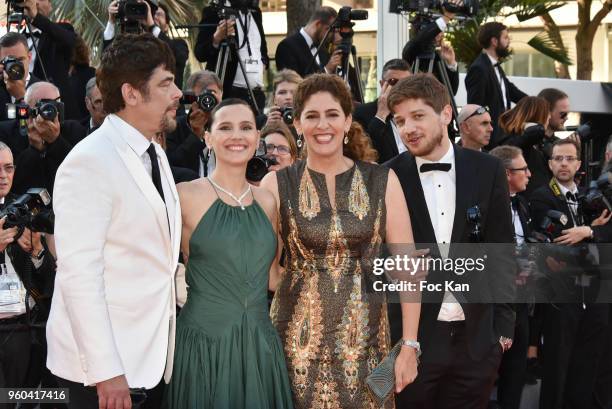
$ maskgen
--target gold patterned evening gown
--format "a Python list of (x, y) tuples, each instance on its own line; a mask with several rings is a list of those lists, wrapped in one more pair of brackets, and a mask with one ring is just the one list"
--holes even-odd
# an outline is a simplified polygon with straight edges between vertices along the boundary
[[(330, 409), (375, 408), (364, 382), (371, 370), (379, 364), (389, 351), (389, 330), (386, 304), (380, 296), (373, 296), (367, 289), (366, 265), (363, 261), (377, 255), (385, 235), (385, 194), (389, 170), (380, 166), (358, 161), (352, 168), (336, 176), (336, 210), (331, 207), (324, 175), (307, 168), (304, 160), (277, 173), (280, 202), (281, 230), (286, 257), (286, 271), (273, 300), (271, 316), (283, 342), (291, 383), (295, 408), (321, 408)], [(388, 399), (385, 408), (393, 408), (393, 399)]]

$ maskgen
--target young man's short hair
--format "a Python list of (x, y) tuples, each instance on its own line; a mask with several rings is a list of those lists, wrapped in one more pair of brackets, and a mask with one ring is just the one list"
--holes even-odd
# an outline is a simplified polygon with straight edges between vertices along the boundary
[(436, 113), (440, 114), (446, 105), (450, 105), (451, 102), (449, 93), (445, 86), (440, 83), (433, 75), (420, 73), (400, 80), (394, 85), (387, 99), (389, 109), (393, 110), (395, 106), (408, 99), (420, 99), (432, 108)]

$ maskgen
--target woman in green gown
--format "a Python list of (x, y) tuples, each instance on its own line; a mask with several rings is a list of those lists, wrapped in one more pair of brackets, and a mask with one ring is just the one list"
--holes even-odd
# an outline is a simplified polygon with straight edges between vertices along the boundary
[(240, 100), (230, 99), (222, 102), (212, 111), (211, 129), (206, 135), (206, 144), (216, 152), (216, 169), (209, 177), (178, 185), (182, 211), (182, 251), (186, 261), (187, 299), (177, 321), (176, 344), (172, 378), (166, 392), (166, 402), (169, 409), (279, 409), (292, 408), (291, 394), (282, 345), (279, 337), (268, 316), (267, 301), (269, 271), (276, 254), (277, 209), (274, 197), (266, 190), (248, 185), (245, 176), (246, 164), (253, 156), (259, 142), (254, 116), (248, 105)]

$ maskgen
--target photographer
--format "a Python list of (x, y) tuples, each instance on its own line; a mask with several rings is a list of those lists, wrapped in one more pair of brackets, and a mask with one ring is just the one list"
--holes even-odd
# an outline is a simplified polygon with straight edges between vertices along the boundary
[[(166, 135), (167, 152), (168, 160), (172, 166), (187, 168), (202, 176), (207, 176), (214, 167), (214, 161), (210, 157), (204, 141), (204, 134), (209, 125), (211, 109), (204, 109), (198, 102), (194, 102), (190, 105), (188, 115), (177, 118), (177, 129)], [(187, 91), (191, 91), (196, 96), (200, 96), (205, 93), (212, 94), (217, 102), (222, 100), (223, 94), (221, 80), (212, 72), (204, 70), (193, 73), (187, 80), (186, 85)]]
[[(604, 330), (608, 320), (609, 305), (605, 304), (594, 304), (588, 295), (594, 286), (586, 278), (585, 274), (589, 268), (583, 264), (572, 265), (569, 261), (565, 261), (549, 256), (546, 261), (551, 279), (551, 289), (556, 292), (553, 304), (544, 305), (543, 346), (543, 374), (541, 394), (541, 409), (567, 407), (591, 407), (597, 367), (604, 349)], [(564, 139), (555, 142), (552, 149), (552, 157), (549, 163), (553, 176), (548, 186), (542, 186), (532, 194), (530, 204), (535, 226), (541, 226), (549, 210), (560, 211), (568, 217), (560, 236), (554, 238), (554, 243), (560, 246), (574, 246), (593, 240), (593, 231), (587, 222), (577, 199), (578, 189), (574, 181), (576, 173), (580, 167), (580, 147), (574, 140)], [(609, 216), (604, 213), (590, 224), (592, 226), (608, 223)], [(582, 299), (582, 303), (561, 299), (565, 289), (572, 299)]]
[(32, 55), (28, 48), (28, 40), (24, 35), (16, 33), (10, 32), (0, 38), (0, 64), (3, 81), (0, 86), (0, 121), (8, 119), (6, 105), (8, 103), (14, 103), (23, 99), (27, 87), (36, 82), (41, 81), (37, 77), (30, 73), (30, 66)]
[(501, 132), (497, 124), (501, 114), (511, 107), (511, 102), (518, 103), (526, 94), (516, 87), (506, 76), (500, 64), (511, 55), (510, 44), (510, 37), (506, 26), (498, 22), (490, 22), (481, 26), (478, 33), (478, 41), (482, 48), (482, 52), (470, 66), (465, 78), (465, 85), (467, 93), (467, 103), (489, 107), (494, 128), (490, 143), (488, 147), (490, 149), (500, 144)]
[(354, 109), (353, 119), (359, 123), (366, 131), (379, 155), (378, 162), (383, 163), (406, 151), (407, 149), (402, 140), (397, 126), (394, 121), (390, 110), (387, 103), (387, 98), (393, 87), (400, 80), (410, 76), (410, 67), (406, 61), (401, 59), (393, 59), (388, 61), (384, 64), (380, 83), (381, 91), (379, 97), (374, 101), (360, 105)]
[[(200, 29), (194, 51), (196, 58), (201, 62), (206, 62), (206, 68), (212, 71), (216, 65), (220, 54), (220, 47), (224, 41), (231, 37), (237, 49), (236, 53), (232, 52), (233, 44), (227, 51), (231, 53), (224, 75), (223, 91), (225, 98), (240, 98), (250, 103), (252, 107), (256, 104), (260, 113), (265, 105), (265, 96), (263, 90), (263, 72), (269, 63), (267, 46), (262, 21), (262, 13), (260, 8), (248, 0), (234, 0), (228, 1), (218, 0), (203, 9), (200, 24), (209, 25)], [(228, 7), (232, 7), (238, 13), (225, 19), (220, 18), (219, 13), (228, 14)], [(243, 62), (247, 78), (245, 78), (239, 66), (237, 57)], [(247, 82), (254, 94), (255, 101), (250, 101), (251, 98), (248, 91)]]
[[(52, 82), (58, 87), (63, 98), (66, 108), (66, 117), (72, 119), (79, 119), (75, 101), (70, 91), (69, 72), (73, 51), (77, 40), (77, 36), (72, 26), (65, 23), (55, 23), (49, 20), (52, 10), (51, 0), (27, 0), (16, 4), (23, 6), (25, 14), (30, 18), (33, 33), (24, 33), (28, 38), (28, 47), (32, 52), (32, 62), (29, 69), (32, 74), (41, 79)], [(32, 45), (36, 41), (36, 50)]]
[(293, 98), (298, 86), (303, 80), (301, 76), (293, 70), (287, 69), (283, 69), (276, 74), (273, 80), (273, 91), (270, 97), (271, 101), (268, 113), (267, 115), (260, 115), (257, 119), (258, 129), (263, 127), (262, 125), (268, 126), (278, 122), (284, 122), (291, 130), (295, 135), (295, 130), (293, 126)]
[[(131, 22), (139, 25), (139, 31), (152, 33), (156, 37), (165, 42), (169, 45), (175, 58), (176, 70), (175, 84), (180, 88), (182, 87), (183, 75), (189, 54), (188, 46), (183, 39), (171, 39), (168, 35), (170, 19), (166, 6), (159, 4), (159, 7), (151, 0), (130, 0), (145, 5), (147, 10), (145, 20)], [(108, 7), (108, 21), (103, 34), (103, 49), (106, 49), (116, 36), (116, 30), (115, 23), (119, 23), (121, 30), (125, 30), (120, 26), (124, 23), (116, 20), (119, 12), (120, 0), (113, 0)]]
[(106, 117), (106, 113), (103, 108), (103, 104), (101, 92), (97, 86), (95, 76), (87, 82), (85, 89), (85, 105), (89, 115), (79, 123), (86, 129), (86, 134), (88, 135), (100, 127)]
[[(55, 272), (55, 261), (46, 244), (47, 238), (41, 233), (24, 228), (20, 236), (18, 227), (6, 227), (7, 218), (0, 218), (0, 291), (3, 300), (0, 306), (0, 342), (2, 349), (0, 355), (0, 388), (37, 387), (40, 382), (46, 359), (44, 325), (48, 315), (50, 300)], [(10, 192), (15, 168), (11, 151), (7, 145), (0, 142), (0, 208), (4, 208), (16, 198)], [(19, 290), (15, 293), (5, 289), (12, 285)], [(1, 408), (15, 408), (14, 404), (5, 404)]]
[[(443, 9), (443, 16), (432, 22), (417, 24), (413, 24), (411, 32), (411, 39), (404, 47), (401, 57), (413, 67), (418, 58), (423, 55), (434, 52), (434, 47), (439, 47), (441, 52), (435, 54), (436, 61), (433, 63), (437, 65), (438, 58), (442, 59), (447, 73), (452, 90), (453, 96), (457, 93), (459, 82), (459, 76), (458, 67), (454, 51), (451, 45), (443, 40), (444, 33), (447, 28), (447, 24), (453, 19), (455, 15)], [(441, 82), (443, 82), (437, 70), (434, 70), (433, 75)], [(428, 61), (420, 60), (420, 68), (425, 67)]]
[[(14, 183), (14, 193), (24, 193), (29, 187), (44, 187), (52, 194), (55, 175), (59, 166), (75, 144), (85, 137), (85, 130), (76, 120), (61, 120), (61, 106), (58, 102), (60, 94), (56, 86), (47, 82), (39, 82), (28, 88), (25, 97), (25, 102), (32, 109), (49, 103), (55, 106), (56, 113), (52, 120), (43, 118), (39, 113), (33, 118), (31, 110), (26, 120), (29, 145), (16, 159), (17, 168)], [(14, 120), (13, 130), (18, 134), (12, 136), (16, 139), (20, 137), (18, 124), (21, 120)]]
[(529, 96), (524, 98), (513, 108), (503, 113), (499, 119), (499, 127), (505, 135), (500, 141), (499, 145), (511, 145), (520, 147), (532, 173), (532, 177), (524, 195), (528, 200), (533, 191), (547, 184), (552, 176), (548, 163), (549, 157), (545, 149), (545, 145), (551, 143), (545, 131), (548, 125), (550, 115), (548, 102), (542, 98)]
[(323, 44), (320, 49), (319, 53), (315, 59), (316, 65), (312, 61), (317, 49), (321, 44), (327, 31), (335, 20), (337, 16), (336, 10), (331, 7), (324, 6), (317, 9), (312, 15), (306, 25), (300, 29), (300, 31), (286, 37), (278, 45), (276, 51), (275, 58), (277, 70), (289, 69), (295, 71), (303, 78), (313, 73), (325, 71), (329, 73), (335, 72), (336, 67), (340, 62), (340, 53), (335, 53), (331, 59), (327, 49), (328, 44)]

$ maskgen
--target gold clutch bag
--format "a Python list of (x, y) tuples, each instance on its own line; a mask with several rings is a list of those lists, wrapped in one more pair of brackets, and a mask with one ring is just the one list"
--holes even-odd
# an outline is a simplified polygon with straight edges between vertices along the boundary
[(400, 340), (391, 350), (389, 353), (381, 362), (366, 378), (365, 382), (372, 397), (378, 407), (382, 407), (387, 400), (393, 393), (395, 382), (395, 375), (394, 371), (396, 358), (399, 354), (401, 349), (402, 341)]

